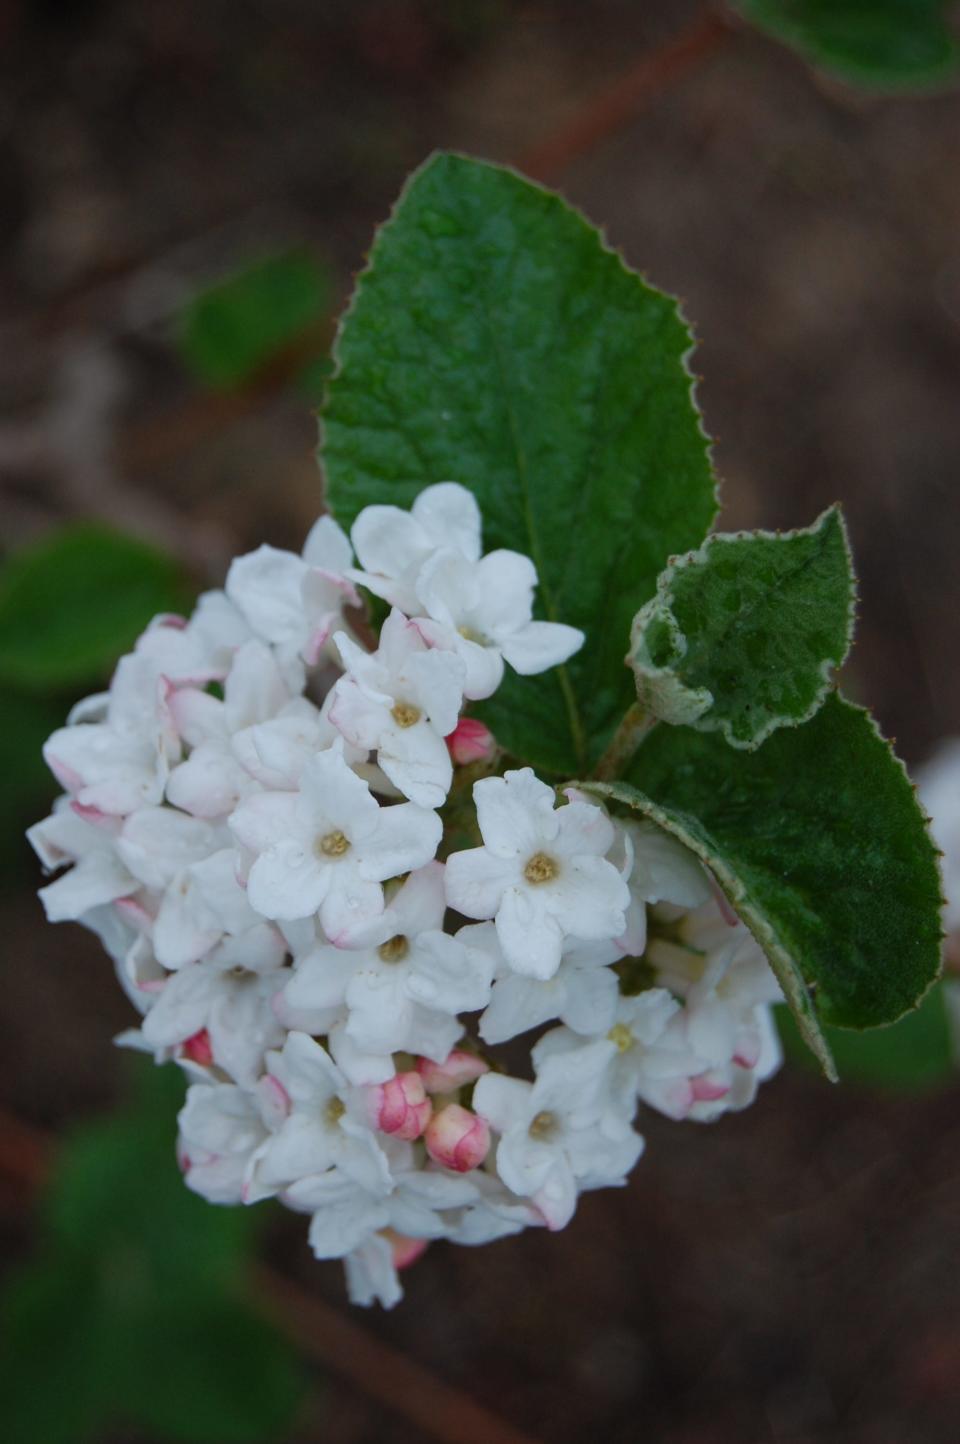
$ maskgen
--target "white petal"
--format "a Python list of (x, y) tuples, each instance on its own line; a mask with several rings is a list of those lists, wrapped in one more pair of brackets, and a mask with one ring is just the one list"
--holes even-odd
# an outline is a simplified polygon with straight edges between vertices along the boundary
[(244, 800), (229, 818), (229, 825), (239, 842), (257, 854), (293, 837), (305, 839), (298, 809), (298, 794), (291, 792), (268, 792), (255, 795)]
[(367, 879), (381, 881), (420, 868), (433, 859), (442, 836), (442, 821), (436, 813), (409, 802), (380, 808), (376, 831), (358, 844), (360, 874)]
[(77, 920), (93, 908), (136, 892), (140, 884), (130, 874), (117, 857), (105, 852), (92, 854), (82, 859), (67, 874), (41, 889), (39, 893), (48, 921)]
[(543, 898), (531, 888), (510, 887), (506, 891), (496, 916), (497, 935), (506, 960), (511, 968), (522, 974), (543, 980), (554, 976), (560, 964), (564, 930), (547, 909)]
[(312, 567), (319, 567), (335, 573), (345, 573), (352, 563), (353, 555), (349, 539), (344, 531), (332, 517), (326, 514), (319, 517), (308, 534), (302, 552), (303, 559)]
[(506, 772), (504, 776), (481, 779), (474, 786), (473, 793), (479, 825), (486, 847), (495, 855), (504, 858), (526, 858), (557, 836), (559, 824), (554, 808), (556, 799), (553, 789), (536, 777), (530, 767)]
[(445, 872), (445, 887), (448, 904), (465, 916), (480, 919), (493, 918), (501, 905), (505, 891), (518, 881), (517, 863), (494, 856), (484, 847), (453, 852), (447, 860)]
[(563, 860), (559, 877), (543, 889), (550, 911), (563, 932), (584, 939), (615, 938), (623, 934), (625, 927), (625, 912), (630, 900), (629, 890), (614, 866), (599, 857), (583, 855)]
[(452, 781), (452, 763), (449, 751), (442, 737), (427, 721), (423, 720), (407, 728), (390, 725), (383, 729), (379, 740), (378, 761), (384, 772), (405, 797), (420, 807), (430, 809), (441, 807), (445, 801)]
[(502, 1134), (515, 1127), (526, 1128), (533, 1115), (532, 1096), (532, 1085), (524, 1081), (491, 1072), (480, 1076), (474, 1089), (473, 1102), (474, 1111), (487, 1121), (493, 1129)]
[(264, 917), (273, 920), (307, 918), (319, 909), (331, 886), (331, 867), (321, 865), (312, 851), (305, 850), (297, 840), (289, 839), (276, 845), (258, 857), (251, 867), (248, 882), (248, 896), (252, 907)]
[(539, 674), (566, 661), (584, 645), (585, 635), (582, 631), (564, 624), (533, 621), (514, 631), (502, 634), (498, 639), (505, 660), (521, 675)]
[(587, 802), (571, 801), (557, 811), (558, 832), (555, 844), (557, 851), (565, 855), (588, 854), (602, 857), (608, 852), (614, 842), (615, 832), (612, 822), (602, 809)]
[(501, 632), (513, 634), (516, 629), (529, 621), (532, 609), (533, 590), (537, 583), (536, 567), (529, 558), (519, 553), (503, 549), (498, 549), (485, 555), (478, 565), (475, 573), (478, 596), (478, 618), (482, 628), (490, 638), (499, 640)]
[(454, 547), (470, 561), (478, 561), (481, 548), (481, 518), (479, 508), (473, 494), (458, 483), (446, 482), (428, 486), (417, 497), (412, 506), (412, 514), (436, 547)]
[(490, 1003), (480, 1020), (479, 1031), (482, 1040), (492, 1045), (501, 1043), (558, 1016), (566, 997), (566, 988), (555, 980), (546, 983), (511, 973), (497, 980), (493, 987)]

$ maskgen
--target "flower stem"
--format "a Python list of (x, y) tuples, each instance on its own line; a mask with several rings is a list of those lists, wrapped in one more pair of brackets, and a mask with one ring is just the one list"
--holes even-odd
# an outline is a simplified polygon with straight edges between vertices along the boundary
[(657, 724), (657, 717), (644, 711), (639, 702), (635, 702), (623, 716), (607, 748), (600, 758), (594, 771), (594, 779), (609, 781), (621, 776), (649, 731)]

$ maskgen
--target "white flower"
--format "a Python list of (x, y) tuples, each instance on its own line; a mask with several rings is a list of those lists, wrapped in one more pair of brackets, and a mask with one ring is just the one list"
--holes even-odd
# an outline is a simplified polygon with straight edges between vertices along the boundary
[(493, 964), (488, 952), (474, 948), (442, 931), (445, 907), (442, 865), (434, 862), (411, 874), (376, 921), (355, 938), (350, 949), (321, 945), (299, 962), (284, 992), (284, 1006), (295, 1015), (308, 1016), (345, 1004), (349, 1013), (345, 1032), (364, 1053), (383, 1054), (404, 1050), (442, 1062), (464, 1030), (456, 1015), (481, 1009), (489, 998)]
[(271, 1005), (273, 996), (281, 989), (290, 973), (283, 966), (285, 950), (277, 931), (266, 924), (258, 924), (247, 932), (220, 944), (206, 960), (186, 965), (167, 980), (142, 1025), (142, 1037), (153, 1049), (162, 1050), (179, 1047), (205, 1029), (213, 1062), (245, 1088), (252, 1088), (261, 1074), (265, 1049), (281, 1046), (285, 1032)]
[(493, 924), (484, 923), (459, 930), (458, 938), (486, 950), (498, 969), (488, 1006), (479, 1021), (479, 1035), (487, 1044), (496, 1045), (552, 1019), (558, 1019), (576, 1032), (587, 1036), (606, 1033), (614, 1022), (618, 1000), (618, 981), (609, 965), (619, 960), (622, 951), (615, 942), (583, 942), (572, 939), (565, 943), (559, 969), (550, 979), (542, 980), (517, 973), (505, 964)]
[(630, 904), (627, 910), (625, 933), (618, 940), (624, 952), (634, 956), (641, 956), (646, 945), (647, 923), (647, 904), (663, 901), (687, 908), (697, 908), (713, 896), (706, 872), (693, 853), (651, 821), (622, 820), (616, 824), (617, 840), (614, 846), (614, 856), (623, 858), (622, 869), (630, 890)]
[(255, 639), (243, 645), (236, 653), (224, 684), (223, 701), (199, 689), (186, 687), (174, 693), (169, 704), (180, 735), (192, 750), (188, 759), (173, 769), (166, 786), (166, 797), (173, 805), (201, 818), (223, 817), (234, 809), (241, 798), (255, 790), (255, 781), (234, 748), (234, 735), (272, 718), (294, 699), (268, 646)]
[(495, 1160), (500, 1178), (514, 1194), (532, 1199), (550, 1229), (563, 1229), (575, 1212), (578, 1189), (620, 1184), (640, 1156), (644, 1141), (631, 1129), (628, 1119), (611, 1108), (603, 1085), (615, 1045), (605, 1040), (596, 1040), (539, 1062), (534, 1084), (490, 1072), (477, 1081), (473, 1101), (474, 1110), (501, 1136)]
[(481, 549), (481, 520), (476, 501), (470, 492), (457, 483), (447, 482), (429, 486), (419, 493), (409, 513), (392, 505), (370, 505), (358, 514), (351, 531), (351, 540), (362, 570), (350, 574), (368, 589), (408, 614), (419, 610), (417, 579), (424, 562), (439, 548), (451, 549), (467, 562), (477, 562)]
[(933, 836), (942, 853), (943, 884), (946, 901), (943, 924), (949, 933), (960, 927), (960, 739), (952, 738), (942, 744), (929, 761), (918, 771), (917, 778), (921, 802), (929, 814)]
[(202, 686), (212, 680), (222, 680), (228, 673), (234, 652), (251, 638), (248, 623), (221, 590), (202, 594), (189, 621), (170, 615), (158, 616), (148, 627), (136, 644), (135, 654), (152, 662), (158, 671), (174, 685)]
[(329, 719), (352, 745), (376, 751), (379, 766), (405, 797), (424, 807), (442, 807), (452, 780), (452, 762), (444, 738), (455, 730), (463, 695), (464, 666), (454, 654), (428, 648), (415, 625), (394, 609), (382, 627), (378, 651), (369, 655), (341, 632), (334, 639), (347, 673), (334, 686)]
[(298, 658), (314, 666), (334, 628), (342, 622), (343, 605), (359, 603), (355, 589), (345, 574), (351, 563), (351, 549), (345, 534), (330, 517), (321, 517), (308, 537), (303, 557), (266, 545), (232, 562), (226, 581), (226, 594), (258, 637), (275, 646), (282, 664)]
[(178, 1118), (179, 1125), (178, 1154), (188, 1187), (213, 1203), (235, 1204), (242, 1202), (249, 1173), (261, 1146), (269, 1136), (253, 1096), (233, 1083), (205, 1082), (190, 1087)]
[(260, 1085), (260, 1096), (274, 1111), (275, 1130), (259, 1156), (252, 1174), (252, 1192), (274, 1191), (309, 1176), (333, 1174), (329, 1184), (357, 1189), (373, 1195), (387, 1194), (392, 1186), (388, 1161), (366, 1121), (363, 1095), (351, 1086), (324, 1048), (307, 1034), (290, 1031), (281, 1050), (266, 1054), (267, 1075)]
[(29, 829), (27, 837), (48, 872), (72, 864), (69, 872), (38, 890), (48, 921), (79, 920), (91, 910), (136, 892), (140, 885), (116, 854), (116, 836), (120, 826), (119, 820), (80, 807), (65, 796), (56, 801), (51, 816)]
[(435, 553), (422, 567), (417, 580), (417, 593), (426, 618), (418, 618), (417, 625), (431, 646), (455, 650), (465, 665), (464, 695), (472, 700), (489, 697), (501, 683), (505, 661), (522, 676), (539, 673), (564, 662), (584, 644), (584, 633), (564, 624), (532, 620), (533, 594), (538, 578), (532, 561), (518, 553), (501, 549), (490, 553), (474, 564), (468, 564), (460, 554), (449, 549)]
[(252, 907), (268, 919), (304, 919), (318, 911), (325, 933), (340, 946), (352, 933), (384, 910), (382, 881), (424, 865), (435, 854), (443, 828), (438, 816), (409, 802), (381, 808), (364, 782), (351, 772), (337, 744), (313, 758), (303, 772), (298, 793), (262, 793), (244, 800), (229, 821), (237, 839), (257, 856), (249, 872), (248, 893)]
[(555, 811), (553, 791), (526, 768), (476, 782), (473, 792), (484, 847), (453, 853), (447, 861), (446, 884), (448, 904), (470, 918), (494, 918), (505, 961), (514, 971), (543, 980), (552, 977), (558, 969), (565, 939), (605, 940), (622, 934), (630, 894), (617, 869), (603, 858), (614, 840), (613, 826), (601, 808), (576, 800)]
[(44, 758), (58, 780), (84, 806), (107, 814), (126, 815), (145, 805), (160, 803), (170, 764), (179, 757), (180, 745), (167, 705), (169, 687), (150, 660), (131, 654), (120, 661), (107, 696), (89, 699), (73, 711), (73, 724), (54, 732), (43, 747)]

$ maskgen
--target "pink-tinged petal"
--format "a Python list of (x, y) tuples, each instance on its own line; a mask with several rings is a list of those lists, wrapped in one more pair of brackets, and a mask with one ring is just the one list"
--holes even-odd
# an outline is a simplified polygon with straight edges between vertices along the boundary
[(328, 713), (329, 720), (347, 741), (368, 751), (376, 747), (390, 716), (388, 701), (373, 697), (356, 682), (352, 676), (344, 676), (339, 679), (332, 692), (332, 700)]
[(255, 860), (249, 874), (247, 892), (252, 907), (265, 918), (272, 920), (292, 920), (309, 917), (319, 910), (331, 887), (331, 867), (320, 865), (312, 851), (307, 851), (295, 840), (287, 840), (276, 845)]
[(494, 918), (508, 889), (518, 881), (518, 869), (515, 861), (495, 857), (484, 847), (453, 852), (447, 859), (445, 871), (445, 887), (448, 904), (466, 917), (481, 919)]
[(445, 740), (453, 761), (456, 765), (461, 766), (476, 762), (492, 760), (497, 753), (497, 745), (492, 733), (484, 724), (477, 719), (469, 717), (461, 717), (452, 732), (447, 735)]
[(411, 509), (412, 516), (420, 525), (434, 546), (457, 548), (470, 562), (479, 560), (481, 548), (481, 515), (475, 498), (468, 489), (456, 482), (442, 482), (431, 485), (419, 493)]
[(564, 1158), (560, 1157), (541, 1186), (531, 1195), (549, 1230), (558, 1231), (566, 1227), (575, 1213), (578, 1195), (576, 1181), (569, 1165)]
[(74, 800), (70, 802), (71, 810), (84, 821), (107, 832), (114, 834), (118, 831), (121, 825), (121, 821), (118, 817), (104, 812), (98, 808), (85, 805), (78, 801)]
[(426, 1239), (417, 1239), (398, 1234), (392, 1229), (383, 1230), (383, 1236), (390, 1244), (394, 1266), (398, 1271), (402, 1271), (411, 1266), (421, 1257), (429, 1246), (430, 1240)]
[(139, 931), (146, 932), (151, 931), (156, 915), (147, 908), (143, 902), (132, 897), (118, 898), (114, 904), (115, 910), (128, 923)]
[(713, 1102), (725, 1097), (730, 1091), (729, 1086), (725, 1081), (706, 1073), (690, 1079), (693, 1099), (698, 1102)]
[(443, 827), (440, 817), (434, 812), (409, 802), (380, 808), (376, 830), (364, 838), (359, 846), (360, 856), (358, 867), (363, 878), (379, 882), (422, 867), (433, 859), (442, 836)]
[(292, 1111), (292, 1101), (288, 1092), (279, 1078), (270, 1073), (265, 1073), (256, 1085), (257, 1098), (264, 1121), (271, 1129), (279, 1128)]
[(480, 779), (474, 786), (473, 793), (480, 828), (486, 848), (496, 856), (506, 859), (526, 859), (557, 836), (559, 826), (554, 806), (556, 798), (553, 789), (536, 777), (530, 767), (508, 772), (502, 777)]
[(638, 1096), (647, 1104), (675, 1121), (680, 1121), (687, 1118), (695, 1101), (692, 1085), (688, 1078), (681, 1077), (657, 1079), (644, 1077), (640, 1082), (638, 1088)]
[(489, 1071), (489, 1065), (476, 1055), (462, 1050), (453, 1050), (441, 1064), (424, 1057), (417, 1058), (416, 1067), (423, 1081), (425, 1089), (430, 1093), (452, 1093), (475, 1081)]
[(536, 675), (565, 662), (583, 646), (585, 634), (578, 629), (562, 624), (532, 621), (522, 627), (504, 634), (498, 639), (504, 659), (519, 675)]
[(514, 887), (506, 890), (495, 920), (498, 939), (507, 962), (514, 971), (542, 981), (553, 977), (560, 965), (564, 930), (546, 906), (546, 899), (532, 890)]
[(457, 1104), (449, 1104), (434, 1115), (425, 1131), (424, 1140), (428, 1154), (437, 1163), (456, 1172), (466, 1172), (481, 1165), (488, 1154), (491, 1142), (489, 1125), (483, 1118)]

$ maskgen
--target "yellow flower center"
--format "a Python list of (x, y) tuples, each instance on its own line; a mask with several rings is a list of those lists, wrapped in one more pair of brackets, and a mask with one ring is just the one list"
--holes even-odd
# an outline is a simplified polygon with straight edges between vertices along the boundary
[(536, 852), (528, 861), (524, 869), (524, 876), (527, 882), (533, 885), (537, 885), (551, 881), (558, 875), (559, 869), (558, 865), (554, 858), (543, 852)]
[(344, 1114), (346, 1110), (343, 1101), (339, 1097), (335, 1096), (328, 1101), (324, 1113), (324, 1117), (327, 1124), (332, 1127), (337, 1125)]
[(554, 1131), (556, 1126), (556, 1116), (551, 1112), (543, 1109), (534, 1117), (529, 1126), (529, 1136), (538, 1140), (547, 1140)]
[(421, 719), (422, 713), (420, 709), (408, 702), (396, 702), (391, 711), (391, 715), (398, 726), (403, 729), (413, 726)]
[(314, 845), (314, 850), (318, 857), (335, 858), (343, 856), (351, 847), (350, 841), (341, 830), (337, 829), (318, 837)]
[(628, 1027), (622, 1023), (618, 1023), (611, 1028), (607, 1036), (610, 1041), (614, 1042), (617, 1048), (621, 1053), (629, 1050), (634, 1042), (633, 1037)]
[(389, 964), (399, 963), (406, 957), (409, 951), (409, 943), (406, 936), (398, 934), (383, 943), (378, 949), (378, 954), (381, 960)]

